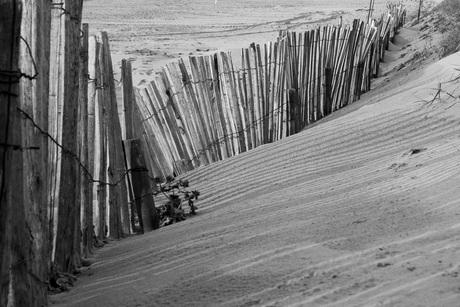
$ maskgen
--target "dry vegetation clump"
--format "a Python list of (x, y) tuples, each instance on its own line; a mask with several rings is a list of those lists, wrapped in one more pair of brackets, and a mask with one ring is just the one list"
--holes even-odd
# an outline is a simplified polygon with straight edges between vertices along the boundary
[[(189, 181), (180, 179), (176, 182), (174, 177), (168, 175), (166, 182), (162, 182), (160, 178), (157, 177), (153, 179), (155, 184), (159, 187), (159, 191), (153, 193), (157, 195), (161, 193), (166, 197), (167, 201), (166, 203), (156, 208), (160, 219), (160, 227), (167, 226), (177, 222), (183, 221), (189, 215), (195, 215), (198, 208), (194, 204), (198, 199), (200, 192), (196, 190), (190, 191), (186, 190), (189, 186)], [(189, 207), (188, 214), (185, 211), (182, 206), (185, 202)]]
[(440, 5), (436, 7), (435, 12), (439, 20), (438, 25), (439, 29), (444, 36), (441, 42), (441, 55), (444, 57), (452, 54), (460, 50), (460, 0), (444, 0)]

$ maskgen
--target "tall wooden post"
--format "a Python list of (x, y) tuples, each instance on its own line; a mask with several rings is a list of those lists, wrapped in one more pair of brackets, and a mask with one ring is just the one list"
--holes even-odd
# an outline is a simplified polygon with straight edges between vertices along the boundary
[[(41, 282), (47, 280), (51, 255), (51, 249), (49, 243), (50, 228), (49, 224), (47, 194), (48, 188), (48, 138), (40, 133), (29, 119), (23, 118), (22, 123), (23, 138), (23, 148), (38, 147), (38, 150), (23, 150), (24, 164), (24, 182), (27, 188), (24, 192), (24, 200), (27, 205), (25, 212), (27, 227), (34, 236), (27, 242), (29, 270), (38, 278), (30, 278), (30, 291), (29, 296), (33, 298), (35, 306), (47, 306), (47, 288), (45, 283)], [(31, 116), (37, 125), (44, 131), (48, 131), (49, 78), (50, 54), (51, 8), (50, 1), (24, 1), (21, 35), (28, 44), (21, 44), (21, 71), (32, 75), (37, 74), (36, 78), (32, 80), (25, 78), (21, 79), (21, 109)]]
[[(125, 140), (134, 139), (134, 120), (133, 122), (135, 97), (133, 89), (132, 72), (131, 62), (129, 60), (123, 59), (122, 62), (121, 72), (123, 85), (122, 89), (123, 101), (123, 106), (125, 114), (125, 121), (124, 134), (123, 139)], [(132, 189), (132, 184), (130, 180), (130, 176), (128, 176), (128, 189), (130, 204), (130, 224), (133, 231), (134, 229), (134, 218), (135, 208), (134, 197), (134, 193)], [(124, 143), (123, 144), (123, 151), (125, 162), (126, 170), (128, 168)], [(125, 221), (123, 221), (124, 232), (125, 228)]]
[(333, 73), (333, 69), (329, 67), (325, 67), (325, 89), (324, 93), (325, 97), (324, 101), (325, 101), (324, 111), (324, 115), (326, 116), (332, 113), (332, 87)]
[[(98, 180), (102, 182), (107, 182), (107, 111), (104, 104), (104, 85), (105, 87), (103, 76), (104, 74), (102, 65), (103, 59), (102, 43), (97, 39), (96, 49), (97, 55), (95, 70), (94, 82), (96, 83), (95, 106), (96, 110), (95, 115), (96, 125), (95, 123), (97, 136), (95, 139), (96, 143), (95, 150), (97, 161), (94, 165), (98, 167)], [(107, 197), (107, 186), (98, 182), (97, 187), (97, 207), (96, 214), (97, 218), (96, 227), (96, 233), (99, 239), (104, 239), (106, 236), (106, 219)]]
[[(88, 90), (88, 43), (89, 29), (88, 24), (83, 24), (82, 27), (81, 46), (80, 59), (80, 86), (79, 93), (78, 116), (79, 120), (78, 133), (78, 141), (80, 161), (86, 167), (88, 172), (92, 161), (89, 159), (88, 140), (88, 105), (89, 101)], [(76, 246), (83, 244), (83, 256), (87, 258), (91, 246), (87, 246), (91, 239), (87, 237), (92, 237), (91, 233), (92, 229), (92, 197), (91, 192), (92, 182), (86, 171), (82, 167), (80, 171), (81, 197), (81, 202), (82, 206), (80, 215), (81, 219), (76, 219), (77, 223), (77, 229), (81, 229), (83, 237), (76, 236)]]
[(138, 139), (124, 141), (127, 154), (127, 158), (129, 167), (133, 171), (129, 174), (131, 176), (138, 216), (142, 233), (150, 231), (159, 228), (159, 218), (155, 208), (155, 205), (153, 195), (149, 194), (153, 192), (150, 183), (150, 178), (149, 178), (142, 146), (142, 141)]
[(123, 104), (125, 116), (125, 125), (124, 134), (123, 138), (126, 140), (134, 138), (133, 115), (133, 110), (135, 97), (133, 89), (132, 71), (131, 64), (130, 60), (123, 59), (121, 63), (122, 86)]
[(109, 235), (114, 238), (119, 238), (123, 237), (122, 219), (122, 211), (127, 218), (128, 208), (126, 181), (124, 167), (121, 129), (117, 106), (115, 87), (113, 76), (113, 70), (108, 37), (106, 32), (101, 32), (97, 37), (102, 44), (102, 56), (101, 68), (103, 68), (102, 81), (103, 79), (103, 95), (104, 107), (106, 108), (108, 121), (107, 124), (107, 139), (109, 160), (108, 175), (109, 182), (113, 185), (109, 185)]
[[(96, 99), (98, 90), (97, 89), (97, 79), (96, 75), (99, 69), (97, 66), (97, 58), (98, 54), (97, 47), (97, 42), (95, 36), (90, 36), (88, 39), (88, 116), (88, 138), (87, 142), (88, 150), (88, 171), (96, 178), (95, 166), (96, 160), (95, 135), (96, 131)], [(89, 189), (89, 198), (88, 202), (90, 207), (85, 206), (85, 210), (89, 209), (89, 211), (85, 211), (85, 216), (83, 226), (84, 230), (83, 235), (83, 243), (84, 251), (83, 255), (87, 257), (92, 254), (93, 244), (93, 235), (94, 231), (93, 229), (94, 207), (93, 203), (94, 195), (94, 184), (90, 182)]]
[(357, 75), (356, 77), (354, 101), (358, 100), (361, 98), (362, 90), (362, 86), (364, 73), (364, 69), (365, 63), (362, 61), (361, 60), (358, 64)]
[[(48, 119), (48, 132), (57, 142), (61, 143), (62, 109), (64, 81), (63, 72), (64, 62), (63, 58), (65, 54), (64, 49), (64, 22), (65, 16), (62, 12), (61, 7), (63, 4), (61, 0), (53, 0), (53, 8), (51, 13), (50, 56), (54, 61), (50, 61), (49, 81), (50, 83), (49, 96)], [(60, 159), (61, 149), (53, 142), (49, 139), (48, 146), (48, 178), (47, 182), (48, 190), (48, 199), (47, 199), (49, 215), (49, 223), (50, 231), (48, 241), (49, 246), (52, 250), (51, 260), (54, 260), (57, 223), (57, 215), (60, 172)]]
[[(14, 231), (20, 230), (24, 212), (22, 166), (22, 153), (14, 149), (21, 149), (21, 133), (20, 116), (17, 110), (19, 106), (19, 69), (18, 65), (19, 57), (21, 14), (21, 3), (13, 0), (0, 0), (0, 47), (0, 95), (0, 163), (1, 167), (0, 186), (0, 245), (2, 249), (0, 256), (0, 307), (8, 306), (8, 292), (11, 281), (15, 287), (13, 290), (16, 301), (9, 304), (26, 305), (30, 302), (27, 299), (27, 270), (26, 255), (19, 249), (22, 242), (14, 242), (17, 238), (21, 239), (21, 233), (15, 233)], [(14, 280), (9, 280), (11, 274)], [(20, 294), (26, 296), (21, 299)], [(16, 236), (12, 241), (11, 236)]]
[(55, 261), (63, 271), (73, 273), (76, 263), (76, 247), (74, 242), (75, 232), (75, 219), (80, 217), (76, 207), (81, 205), (78, 201), (81, 192), (77, 188), (76, 183), (78, 168), (75, 158), (72, 154), (77, 153), (77, 115), (80, 56), (80, 28), (83, 0), (64, 0), (64, 8), (67, 12), (65, 15), (65, 31), (64, 49), (65, 61), (63, 75), (64, 79), (63, 96), (63, 115), (62, 138), (62, 146), (67, 150), (63, 151), (61, 162), (61, 172), (66, 175), (60, 179), (58, 217), (56, 238)]
[[(133, 233), (134, 232), (135, 228), (135, 219), (136, 207), (134, 193), (132, 185), (131, 177), (128, 173), (127, 179), (129, 196), (130, 202), (129, 201), (130, 214), (129, 219), (130, 217), (130, 229)], [(125, 143), (123, 141), (123, 151), (125, 162), (126, 169), (129, 169), (126, 153)]]
[(298, 132), (297, 117), (299, 116), (298, 111), (298, 100), (297, 93), (296, 89), (289, 89), (288, 96), (289, 117), (288, 130), (288, 135), (292, 135)]

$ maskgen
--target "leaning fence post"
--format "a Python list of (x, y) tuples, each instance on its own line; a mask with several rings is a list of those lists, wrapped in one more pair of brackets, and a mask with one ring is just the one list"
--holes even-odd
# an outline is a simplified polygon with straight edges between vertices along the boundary
[(325, 70), (325, 99), (324, 116), (329, 115), (332, 111), (332, 87), (333, 73), (333, 69), (329, 67), (326, 67)]
[(288, 131), (288, 135), (292, 135), (299, 131), (297, 131), (296, 117), (297, 109), (297, 99), (296, 90), (292, 88), (288, 90), (288, 104), (289, 112)]
[[(124, 133), (123, 138), (125, 140), (134, 138), (134, 133), (133, 116), (135, 97), (133, 89), (132, 71), (131, 64), (130, 60), (123, 59), (121, 68), (122, 82), (122, 93), (123, 107), (125, 116), (124, 127), (121, 128)], [(131, 181), (129, 175), (127, 178), (128, 190), (130, 205), (129, 205), (131, 214), (130, 217), (130, 221), (131, 229), (134, 230), (135, 223), (134, 222), (134, 198)], [(124, 142), (122, 142), (123, 148), (123, 155), (126, 168), (128, 168), (125, 149)]]
[[(130, 201), (129, 205), (130, 209), (130, 219), (131, 231), (134, 232), (135, 228), (135, 218), (134, 213), (136, 212), (135, 203), (134, 199), (135, 200), (133, 188), (130, 175), (128, 174), (127, 176), (128, 190)], [(123, 140), (122, 145), (124, 158), (126, 169), (129, 169), (127, 156), (126, 153), (125, 143)]]
[(358, 64), (358, 66), (356, 82), (355, 90), (356, 96), (358, 100), (361, 98), (362, 88), (362, 84), (364, 72), (364, 68), (365, 64), (362, 60)]
[(124, 141), (130, 173), (134, 194), (137, 212), (141, 229), (141, 233), (147, 232), (159, 228), (159, 218), (156, 209), (147, 168), (142, 147), (142, 141), (139, 139), (133, 139)]

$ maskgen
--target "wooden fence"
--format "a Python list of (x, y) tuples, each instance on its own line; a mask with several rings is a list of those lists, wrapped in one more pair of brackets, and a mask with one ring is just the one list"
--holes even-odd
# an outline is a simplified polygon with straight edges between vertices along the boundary
[(9, 305), (46, 306), (48, 287), (58, 286), (51, 279), (74, 272), (93, 251), (95, 240), (102, 241), (108, 236), (116, 239), (133, 232), (138, 216), (141, 229), (148, 231), (159, 227), (149, 179), (155, 176), (163, 178), (174, 173), (181, 174), (199, 166), (224, 159), (291, 135), (332, 112), (358, 99), (362, 93), (370, 89), (370, 78), (378, 76), (385, 49), (404, 20), (405, 13), (402, 6), (390, 5), (388, 14), (367, 23), (355, 21), (351, 27), (327, 27), (304, 33), (281, 33), (276, 41), (243, 49), (239, 58), (234, 62), (231, 54), (223, 52), (208, 56), (194, 57), (167, 65), (149, 86), (143, 89), (133, 89), (130, 61), (122, 60), (122, 105), (117, 105), (116, 88), (107, 34), (103, 32), (90, 37), (88, 26), (81, 24), (82, 0), (25, 1), (0, 0), (0, 17), (4, 26), (0, 31), (0, 40), (9, 48), (0, 48), (0, 123), (3, 133), (0, 140), (0, 155), (2, 159), (0, 201), (0, 242), (3, 249), (0, 259), (0, 307)]
[(70, 284), (73, 274), (82, 264), (82, 259), (91, 256), (96, 241), (102, 242), (109, 236), (115, 240), (133, 232), (135, 211), (128, 208), (135, 200), (128, 192), (128, 174), (146, 170), (128, 166), (124, 155), (122, 139), (132, 136), (131, 127), (125, 127), (124, 116), (120, 116), (115, 93), (116, 85), (107, 34), (103, 32), (89, 38), (88, 24), (81, 24), (83, 0), (24, 1), (0, 0), (0, 42), (0, 123), (2, 134), (0, 141), (1, 172), (0, 181), (0, 244), (2, 248), (0, 259), (0, 306), (47, 306), (47, 291), (61, 287), (65, 282), (57, 283), (55, 279), (67, 277)]
[(138, 112), (143, 124), (145, 140), (151, 155), (150, 166), (156, 175), (163, 177), (172, 173), (178, 175), (197, 167), (228, 158), (267, 143), (273, 142), (301, 131), (304, 127), (355, 101), (371, 88), (371, 79), (379, 76), (379, 65), (398, 28), (404, 23), (405, 11), (401, 5), (389, 5), (389, 11), (378, 20), (363, 21), (355, 20), (351, 26), (329, 26), (302, 33), (289, 32), (281, 33), (277, 40), (263, 45), (253, 44), (241, 51), (239, 69), (234, 64), (232, 54), (223, 52), (205, 56), (194, 56), (166, 65), (150, 84), (144, 88), (136, 90)]

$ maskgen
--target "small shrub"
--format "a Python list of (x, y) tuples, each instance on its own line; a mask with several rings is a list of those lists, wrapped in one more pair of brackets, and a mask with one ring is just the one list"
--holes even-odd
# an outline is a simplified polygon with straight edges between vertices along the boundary
[[(196, 190), (192, 191), (187, 190), (190, 181), (181, 179), (176, 182), (174, 177), (168, 176), (164, 183), (158, 178), (154, 178), (154, 182), (158, 185), (159, 191), (157, 194), (162, 193), (167, 198), (167, 202), (156, 208), (160, 218), (160, 227), (162, 227), (185, 220), (188, 215), (195, 215), (198, 208), (195, 206), (195, 202), (199, 198), (200, 192)], [(182, 206), (185, 202), (189, 208), (188, 213), (186, 213)]]

